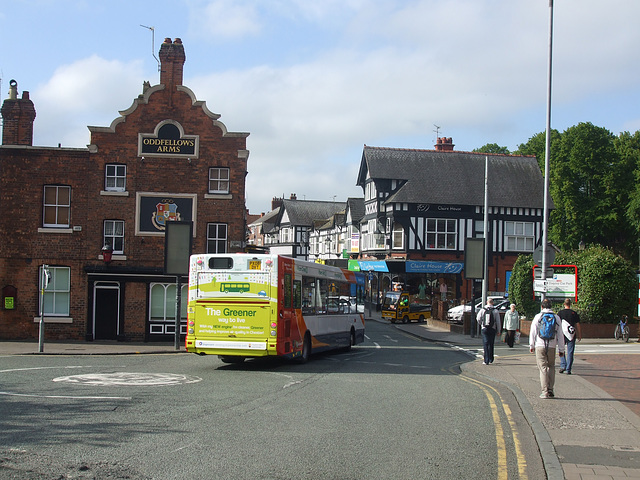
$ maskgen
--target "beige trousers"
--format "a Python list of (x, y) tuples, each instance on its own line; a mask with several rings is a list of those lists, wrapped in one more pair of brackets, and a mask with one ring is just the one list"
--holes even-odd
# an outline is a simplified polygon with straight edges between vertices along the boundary
[(540, 381), (543, 394), (553, 393), (555, 380), (555, 356), (556, 348), (549, 347), (545, 352), (545, 347), (536, 347), (535, 350), (536, 360), (540, 373)]

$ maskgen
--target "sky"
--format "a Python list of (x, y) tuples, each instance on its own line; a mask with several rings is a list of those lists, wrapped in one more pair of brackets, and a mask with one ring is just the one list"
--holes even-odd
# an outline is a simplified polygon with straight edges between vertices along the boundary
[[(272, 198), (296, 194), (298, 199), (330, 201), (364, 196), (356, 182), (364, 146), (433, 149), (438, 137), (452, 137), (456, 150), (469, 151), (493, 142), (512, 151), (546, 128), (547, 109), (550, 0), (109, 0), (3, 0), (0, 17), (3, 47), (0, 51), (1, 100), (7, 99), (10, 79), (17, 80), (19, 95), (28, 90), (37, 112), (34, 128), (34, 146), (86, 147), (90, 142), (89, 126), (107, 126), (141, 94), (143, 81), (159, 84), (158, 51), (165, 37), (182, 39), (186, 55), (183, 83), (233, 132), (250, 132), (246, 145), (250, 151), (246, 181), (247, 209), (254, 214), (270, 211)], [(551, 127), (560, 131), (584, 121), (616, 133), (640, 131), (640, 0), (554, 0)]]

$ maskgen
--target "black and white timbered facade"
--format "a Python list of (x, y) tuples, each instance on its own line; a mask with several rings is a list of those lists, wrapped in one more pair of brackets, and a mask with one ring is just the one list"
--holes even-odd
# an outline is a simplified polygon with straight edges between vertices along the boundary
[(452, 296), (468, 297), (471, 287), (463, 284), (460, 268), (451, 268), (458, 275), (445, 274), (447, 270), (442, 264), (464, 264), (465, 239), (484, 237), (485, 167), (487, 171), (489, 262), (489, 290), (504, 293), (512, 266), (519, 254), (532, 252), (542, 239), (544, 185), (542, 173), (534, 156), (492, 155), (454, 151), (381, 148), (365, 146), (356, 184), (363, 188), (365, 214), (361, 222), (360, 258), (364, 259), (409, 262), (424, 274), (432, 274), (432, 282), (447, 282)]

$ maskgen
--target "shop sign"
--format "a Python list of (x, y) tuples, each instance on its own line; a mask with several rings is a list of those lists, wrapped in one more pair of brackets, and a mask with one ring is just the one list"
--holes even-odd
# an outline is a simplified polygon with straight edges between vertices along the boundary
[(463, 269), (463, 263), (453, 262), (422, 261), (406, 261), (406, 273), (432, 273), (455, 274), (460, 273)]

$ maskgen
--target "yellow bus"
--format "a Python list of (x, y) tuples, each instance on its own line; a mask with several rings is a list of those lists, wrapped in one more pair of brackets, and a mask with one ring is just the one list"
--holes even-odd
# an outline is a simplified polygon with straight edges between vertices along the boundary
[(338, 348), (347, 349), (364, 341), (363, 279), (353, 272), (334, 267), (277, 255), (239, 253), (235, 254), (211, 254), (193, 255), (190, 259), (187, 331), (185, 346), (189, 353), (218, 355), (224, 363), (238, 363), (252, 357), (279, 356), (306, 362), (312, 352)]

